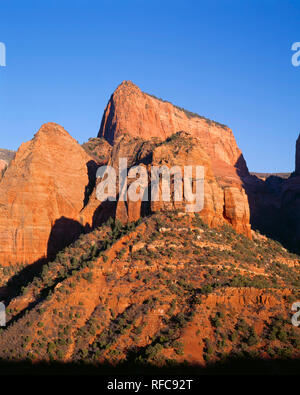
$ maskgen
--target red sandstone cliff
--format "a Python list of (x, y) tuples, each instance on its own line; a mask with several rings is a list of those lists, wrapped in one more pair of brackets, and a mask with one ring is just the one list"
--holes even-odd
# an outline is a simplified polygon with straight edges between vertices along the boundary
[(0, 183), (0, 261), (2, 265), (21, 263), (31, 263), (49, 255), (51, 256), (80, 233), (79, 214), (84, 205), (86, 188), (89, 184), (88, 167), (91, 159), (76, 141), (60, 126), (52, 122), (43, 126), (31, 141), (22, 144)]
[(103, 137), (112, 144), (119, 135), (127, 133), (135, 137), (139, 137), (146, 140), (152, 137), (157, 137), (164, 140), (171, 135), (179, 131), (186, 131), (199, 138), (199, 142), (204, 150), (210, 157), (215, 171), (224, 174), (222, 167), (231, 173), (236, 169), (240, 175), (248, 175), (247, 166), (240, 150), (237, 145), (231, 129), (225, 126), (179, 108), (170, 103), (156, 98), (143, 92), (135, 85), (129, 81), (124, 81), (116, 90), (111, 97), (105, 110), (101, 124), (99, 133), (99, 137)]
[[(151, 164), (165, 163), (182, 166), (186, 163), (197, 165), (202, 165), (205, 161), (205, 167), (207, 172), (205, 184), (205, 202), (204, 209), (201, 215), (211, 226), (226, 222), (230, 223), (237, 231), (251, 237), (248, 199), (243, 187), (241, 177), (249, 175), (247, 167), (244, 159), (231, 130), (225, 126), (178, 108), (170, 103), (161, 100), (144, 93), (132, 82), (126, 81), (119, 86), (111, 97), (104, 113), (98, 137), (103, 137), (114, 146), (113, 153), (114, 159), (109, 163), (115, 166), (117, 157), (131, 157), (135, 150), (134, 146), (140, 141), (163, 141), (180, 131), (186, 131), (193, 139), (193, 147), (186, 152), (183, 145), (188, 141), (184, 136), (176, 142), (177, 146), (175, 151), (171, 144), (165, 144), (153, 149), (150, 160)], [(117, 206), (116, 215), (124, 221), (138, 218), (143, 207), (130, 203), (126, 204), (119, 202)], [(167, 205), (157, 204), (151, 204), (152, 211), (156, 211)], [(130, 142), (120, 138), (127, 135), (131, 136)], [(124, 145), (129, 147), (124, 151)]]
[[(204, 150), (201, 145), (199, 137), (195, 137), (185, 132), (180, 132), (172, 136), (171, 140), (159, 145), (153, 149), (151, 157), (151, 166), (158, 166), (166, 165), (168, 167), (178, 166), (181, 170), (183, 175), (183, 168), (187, 165), (195, 165), (204, 167), (204, 207), (200, 214), (203, 220), (210, 226), (216, 227), (225, 223), (229, 223), (235, 228), (237, 232), (242, 233), (251, 238), (251, 231), (249, 223), (250, 216), (247, 197), (240, 183), (233, 179), (229, 183), (215, 176), (212, 167), (212, 162), (210, 158)], [(118, 202), (117, 211), (117, 215), (124, 220), (134, 221), (138, 219), (143, 209), (141, 201), (137, 203), (129, 201), (126, 206), (123, 202)], [(184, 213), (187, 203), (184, 199), (183, 202), (174, 202), (172, 198), (170, 202), (151, 202), (151, 212), (155, 212), (163, 210), (170, 211), (178, 209)], [(149, 176), (150, 179), (150, 168), (148, 168)], [(121, 147), (123, 143), (118, 143)], [(124, 151), (120, 156), (124, 156)], [(125, 212), (127, 208), (127, 217)]]

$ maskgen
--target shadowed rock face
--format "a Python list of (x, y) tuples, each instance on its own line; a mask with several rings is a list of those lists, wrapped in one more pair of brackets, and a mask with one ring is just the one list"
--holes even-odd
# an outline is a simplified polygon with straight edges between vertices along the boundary
[[(58, 235), (64, 234), (65, 245), (73, 239), (82, 228), (73, 222), (80, 221), (80, 212), (83, 207), (86, 196), (86, 188), (90, 183), (88, 171), (92, 162), (90, 157), (70, 135), (60, 126), (53, 123), (49, 123), (42, 126), (33, 139), (27, 143), (22, 144), (0, 183), (0, 261), (2, 265), (21, 263), (31, 263), (47, 256), (48, 250), (53, 256), (57, 250), (55, 244), (62, 248), (62, 242), (53, 242), (53, 230), (59, 229)], [(70, 220), (56, 222), (63, 217)], [(52, 241), (49, 247), (50, 238)]]
[(288, 178), (271, 175), (265, 179), (260, 179), (256, 176), (244, 177), (244, 185), (249, 199), (251, 218), (250, 217), (251, 226), (271, 238), (278, 240), (288, 248), (298, 253), (300, 252), (300, 135), (296, 143), (296, 162), (295, 171)]
[(295, 174), (292, 174), (290, 178), (283, 184), (282, 194), (281, 213), (281, 218), (284, 225), (284, 240), (288, 246), (293, 248), (296, 252), (300, 253), (300, 133), (296, 143), (296, 153)]
[(300, 133), (296, 143), (296, 159), (295, 172), (300, 175)]

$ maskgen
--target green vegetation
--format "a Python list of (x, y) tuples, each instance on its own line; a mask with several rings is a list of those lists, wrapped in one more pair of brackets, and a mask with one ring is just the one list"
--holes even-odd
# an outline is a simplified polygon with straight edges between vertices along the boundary
[[(191, 330), (205, 361), (212, 363), (228, 356), (241, 354), (253, 359), (258, 351), (262, 356), (289, 358), (296, 355), (300, 342), (298, 332), (292, 329), (287, 313), (282, 317), (277, 313), (284, 304), (288, 313), (292, 301), (299, 300), (299, 271), (297, 266), (286, 264), (296, 256), (288, 253), (277, 243), (261, 239), (249, 240), (235, 233), (229, 225), (218, 229), (209, 229), (198, 214), (191, 219), (177, 212), (164, 212), (155, 214), (145, 220), (145, 231), (132, 234), (138, 224), (123, 225), (112, 220), (87, 235), (83, 235), (73, 244), (57, 255), (54, 261), (44, 266), (31, 282), (27, 283), (19, 295), (23, 310), (13, 303), (8, 308), (8, 326), (0, 334), (1, 357), (18, 358), (61, 360), (71, 353), (74, 361), (117, 363), (121, 360), (146, 365), (157, 365), (173, 363), (186, 357), (185, 345), (186, 333)], [(245, 305), (240, 310), (218, 301), (215, 306), (213, 300), (224, 300), (238, 294), (241, 300), (245, 299)], [(275, 303), (271, 309), (264, 306), (262, 298), (278, 298), (279, 306)], [(247, 290), (251, 286), (254, 301), (247, 305)], [(261, 321), (259, 314), (262, 309), (266, 309), (266, 322)], [(124, 244), (114, 244), (125, 235), (130, 235)], [(139, 242), (142, 248), (132, 252)], [(90, 293), (94, 296), (89, 300), (84, 297)], [(172, 355), (173, 361), (168, 359), (164, 355)], [(27, 307), (26, 298), (32, 302)], [(11, 345), (10, 338), (17, 339)]]

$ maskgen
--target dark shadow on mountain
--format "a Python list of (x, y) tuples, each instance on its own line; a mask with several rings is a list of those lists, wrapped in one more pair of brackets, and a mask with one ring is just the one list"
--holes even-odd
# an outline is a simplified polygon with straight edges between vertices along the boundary
[(249, 174), (249, 173), (246, 162), (242, 154), (241, 154), (238, 159), (236, 163), (235, 162), (235, 167), (237, 171), (238, 176), (241, 178)]
[(28, 375), (87, 375), (108, 376), (127, 375), (125, 376), (154, 375), (159, 376), (163, 375), (190, 376), (213, 375), (300, 375), (300, 360), (277, 359), (269, 360), (240, 357), (232, 356), (220, 362), (208, 364), (206, 367), (194, 364), (183, 363), (179, 364), (174, 361), (170, 361), (165, 367), (157, 367), (147, 364), (126, 361), (114, 366), (107, 364), (67, 363), (50, 362), (48, 363), (32, 363), (31, 361), (17, 362), (0, 360), (0, 374), (5, 375), (15, 374)]
[(113, 120), (115, 115), (115, 108), (114, 104), (113, 95), (111, 95), (107, 109), (110, 104), (110, 109), (109, 114), (107, 119), (105, 118), (106, 114), (105, 110), (102, 118), (99, 132), (97, 137), (103, 137), (110, 145), (114, 145), (113, 144), (116, 128), (116, 124)]
[(84, 230), (83, 226), (77, 221), (66, 217), (61, 217), (60, 219), (56, 220), (54, 226), (53, 226), (49, 237), (47, 249), (47, 260), (54, 260), (58, 252), (62, 250), (66, 247), (74, 242)]
[(142, 218), (145, 217), (149, 216), (151, 213), (151, 187), (149, 184), (148, 186), (144, 191), (143, 199), (141, 203), (141, 210), (140, 214)]
[(280, 221), (280, 193), (270, 184), (266, 181), (261, 180), (255, 176), (250, 176), (243, 179), (243, 186), (248, 197), (250, 213), (250, 222), (252, 229), (257, 230), (261, 233), (273, 239), (280, 241), (280, 229), (279, 225)]
[(20, 294), (22, 287), (26, 287), (30, 283), (33, 281), (34, 277), (40, 274), (44, 265), (48, 262), (47, 258), (43, 258), (27, 266), (15, 275), (11, 277), (5, 286), (0, 289), (1, 300), (7, 305), (9, 304), (12, 299)]
[[(300, 247), (299, 238), (295, 237), (296, 234), (300, 235), (300, 228), (299, 223), (300, 219), (300, 215), (296, 214), (300, 211), (300, 202), (297, 196), (294, 192), (290, 192), (291, 196), (289, 200), (287, 196), (289, 192), (286, 190), (292, 176), (288, 179), (284, 179), (278, 176), (271, 175), (265, 181), (254, 175), (250, 175), (247, 168), (246, 163), (242, 155), (241, 155), (236, 163), (237, 173), (239, 176), (248, 198), (250, 213), (250, 220), (251, 228), (270, 238), (279, 242), (287, 249), (291, 252), (300, 254)], [(300, 194), (300, 181), (299, 183), (299, 196)]]
[(49, 262), (54, 260), (58, 252), (62, 250), (66, 247), (71, 244), (83, 233), (84, 229), (79, 222), (68, 218), (62, 217), (56, 221), (52, 228), (48, 241), (47, 252), (47, 256), (38, 260), (24, 268), (14, 276), (10, 278), (6, 286), (1, 288), (0, 293), (2, 300), (7, 306), (10, 301), (21, 293), (23, 286), (24, 288), (32, 282), (35, 277), (40, 275), (43, 269), (43, 266)]
[(300, 233), (300, 183), (299, 186), (299, 194), (292, 191), (285, 190), (288, 180), (283, 180), (278, 177), (270, 176), (264, 182), (255, 176), (251, 176), (244, 180), (243, 185), (248, 197), (250, 212), (250, 221), (252, 229), (257, 230), (262, 234), (281, 243), (286, 249), (293, 253), (300, 254), (300, 249), (299, 237)]
[(117, 202), (115, 201), (111, 201), (107, 200), (103, 202), (102, 202), (95, 211), (93, 215), (92, 225), (92, 229), (94, 229), (100, 226), (104, 223), (111, 217), (115, 220), (116, 214)]
[(92, 160), (87, 163), (87, 172), (89, 181), (87, 186), (85, 188), (85, 195), (83, 203), (83, 209), (88, 204), (89, 200), (90, 197), (95, 187), (96, 183), (96, 175), (98, 166), (96, 162)]

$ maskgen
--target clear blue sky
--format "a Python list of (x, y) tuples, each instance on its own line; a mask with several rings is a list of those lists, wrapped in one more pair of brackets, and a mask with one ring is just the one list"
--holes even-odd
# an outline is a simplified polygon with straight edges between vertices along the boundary
[(43, 123), (51, 121), (61, 124), (79, 143), (97, 135), (104, 108), (112, 92), (122, 80), (131, 80), (143, 90), (231, 127), (247, 161), (249, 169), (255, 171), (289, 171), (294, 169), (294, 153), (295, 141), (300, 131), (300, 67), (296, 68), (291, 65), (291, 44), (300, 40), (300, 0), (180, 0), (11, 0), (0, 2), (0, 42), (5, 42), (7, 49), (7, 67), (0, 70), (0, 148), (16, 149), (24, 141), (30, 140)]

